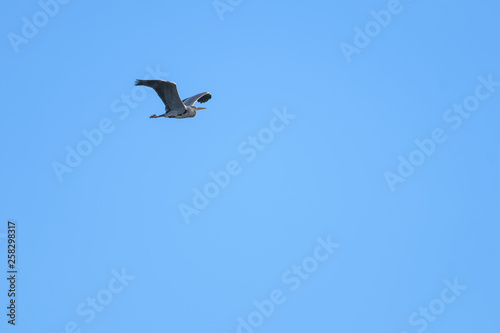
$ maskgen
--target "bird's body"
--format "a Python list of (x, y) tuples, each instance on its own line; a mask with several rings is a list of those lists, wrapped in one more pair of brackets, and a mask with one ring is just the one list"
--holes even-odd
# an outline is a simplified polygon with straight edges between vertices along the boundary
[(193, 106), (194, 103), (198, 102), (203, 103), (207, 101), (211, 98), (211, 94), (207, 92), (200, 93), (191, 97), (181, 100), (177, 90), (176, 84), (174, 82), (159, 80), (136, 80), (135, 85), (142, 85), (150, 87), (154, 89), (165, 104), (165, 113), (158, 116), (155, 114), (149, 117), (152, 118), (157, 118), (161, 117), (170, 118), (188, 118), (196, 116), (196, 111), (206, 108)]

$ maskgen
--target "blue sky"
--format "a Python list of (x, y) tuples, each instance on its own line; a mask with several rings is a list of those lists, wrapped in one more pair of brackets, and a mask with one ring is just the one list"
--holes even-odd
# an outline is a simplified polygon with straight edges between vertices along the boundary
[[(3, 95), (1, 201), (0, 249), (5, 252), (1, 267), (5, 276), (7, 220), (17, 224), (17, 315), (15, 328), (6, 321), (8, 282), (2, 282), (2, 328), (8, 332), (123, 332), (154, 331), (243, 333), (262, 332), (461, 332), (498, 330), (499, 268), (499, 171), (500, 49), (497, 42), (499, 4), (493, 1), (477, 4), (447, 0), (437, 3), (416, 0), (317, 2), (207, 1), (113, 3), (41, 0), (7, 4), (0, 21), (4, 67), (0, 88)], [(153, 90), (134, 88), (134, 80), (150, 78), (175, 81), (182, 98), (207, 90), (214, 96), (194, 119), (148, 119), (164, 107)]]

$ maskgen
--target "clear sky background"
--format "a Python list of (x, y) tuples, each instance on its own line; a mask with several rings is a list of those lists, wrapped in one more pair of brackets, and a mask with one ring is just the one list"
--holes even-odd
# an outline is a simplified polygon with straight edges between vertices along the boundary
[[(499, 177), (500, 65), (498, 2), (402, 0), (399, 5), (385, 1), (221, 1), (218, 13), (211, 0), (130, 2), (70, 1), (64, 4), (45, 6), (48, 16), (36, 0), (5, 4), (0, 18), (2, 59), (1, 183), (0, 238), (1, 276), (6, 276), (6, 235), (8, 218), (17, 222), (17, 328), (7, 324), (8, 281), (0, 282), (2, 330), (21, 332), (242, 332), (490, 332), (499, 331)], [(162, 112), (164, 106), (153, 90), (134, 88), (134, 79), (154, 78), (175, 81), (183, 98), (208, 90), (214, 96), (194, 119), (149, 119), (150, 114)], [(210, 173), (219, 174), (219, 185), (215, 185)], [(87, 155), (67, 157), (71, 150)], [(233, 174), (224, 175), (228, 163)]]

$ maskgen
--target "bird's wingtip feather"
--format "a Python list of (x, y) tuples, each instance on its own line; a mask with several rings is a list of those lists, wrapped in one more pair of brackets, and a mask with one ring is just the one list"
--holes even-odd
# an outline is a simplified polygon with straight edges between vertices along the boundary
[(211, 99), (212, 96), (211, 95), (208, 91), (207, 93), (204, 94), (206, 95), (201, 96), (198, 100), (199, 103), (204, 103)]

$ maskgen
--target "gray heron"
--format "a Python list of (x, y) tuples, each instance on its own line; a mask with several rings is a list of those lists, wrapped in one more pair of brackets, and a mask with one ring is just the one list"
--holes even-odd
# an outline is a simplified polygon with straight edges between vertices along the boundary
[(207, 108), (192, 106), (197, 102), (204, 103), (211, 99), (211, 94), (208, 92), (199, 93), (182, 101), (178, 93), (176, 84), (173, 82), (161, 80), (141, 80), (137, 79), (135, 82), (136, 87), (137, 86), (141, 85), (150, 87), (154, 89), (165, 105), (165, 113), (160, 115), (153, 114), (150, 118), (157, 118), (161, 117), (170, 118), (187, 118), (196, 116), (196, 111)]

